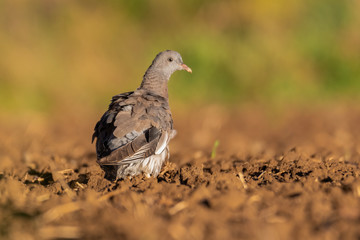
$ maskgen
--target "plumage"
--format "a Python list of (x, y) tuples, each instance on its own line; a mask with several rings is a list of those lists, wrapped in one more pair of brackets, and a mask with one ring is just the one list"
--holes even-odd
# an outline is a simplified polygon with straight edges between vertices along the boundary
[(174, 51), (168, 50), (158, 54), (155, 58), (143, 77), (143, 80), (139, 88), (132, 92), (123, 93), (113, 96), (108, 109), (103, 115), (95, 127), (92, 140), (96, 139), (96, 143), (97, 161), (105, 172), (105, 178), (109, 180), (115, 180), (143, 173), (147, 175), (157, 176), (159, 173), (164, 162), (169, 156), (169, 149), (168, 144), (171, 138), (175, 136), (176, 132), (173, 128), (173, 122), (168, 101), (168, 96), (167, 83), (172, 73), (178, 70), (184, 70), (192, 72), (183, 62), (180, 54)]

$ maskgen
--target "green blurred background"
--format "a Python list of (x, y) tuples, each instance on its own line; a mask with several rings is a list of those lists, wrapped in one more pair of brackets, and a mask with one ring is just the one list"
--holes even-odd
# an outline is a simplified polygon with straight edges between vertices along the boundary
[(311, 104), (315, 102), (350, 101), (357, 102), (359, 98), (360, 82), (360, 1), (356, 0), (220, 0), (189, 0), (177, 1), (159, 0), (153, 1), (137, 0), (87, 1), (61, 0), (0, 0), (0, 111), (5, 112), (34, 112), (47, 113), (68, 107), (90, 109), (94, 111), (104, 110), (112, 95), (131, 90), (139, 86), (143, 74), (157, 53), (166, 49), (176, 50), (182, 54), (184, 62), (194, 70), (192, 75), (182, 72), (175, 73), (170, 82), (170, 105), (186, 106), (191, 103), (206, 104), (218, 104), (235, 107), (245, 103), (256, 103), (274, 105), (288, 103)]

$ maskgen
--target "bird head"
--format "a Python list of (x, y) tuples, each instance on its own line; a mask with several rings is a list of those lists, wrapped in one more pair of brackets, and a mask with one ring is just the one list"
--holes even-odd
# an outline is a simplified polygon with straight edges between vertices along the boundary
[(159, 70), (160, 71), (166, 76), (170, 77), (172, 73), (173, 73), (178, 70), (184, 70), (188, 72), (192, 73), (192, 70), (188, 66), (184, 64), (181, 56), (178, 52), (170, 50), (165, 50), (167, 51), (160, 52), (155, 58), (152, 64), (152, 67)]

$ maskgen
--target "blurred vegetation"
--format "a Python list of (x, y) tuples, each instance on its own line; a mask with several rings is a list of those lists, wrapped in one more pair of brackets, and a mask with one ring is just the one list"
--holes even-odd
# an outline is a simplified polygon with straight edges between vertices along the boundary
[(245, 102), (263, 102), (267, 103), (329, 101), (339, 99), (359, 99), (360, 83), (360, 2), (356, 0), (289, 0), (251, 0), (195, 0), (173, 1), (159, 0), (155, 1), (135, 0), (80, 1), (60, 0), (1, 0), (0, 8), (0, 108), (5, 111), (37, 111), (48, 112), (65, 106), (74, 106), (92, 109), (103, 109), (113, 95), (134, 89), (139, 85), (143, 74), (157, 53), (166, 49), (178, 50), (182, 55), (185, 63), (193, 69), (193, 75), (182, 72), (175, 73), (170, 82), (171, 104), (204, 103), (221, 103), (235, 106)]

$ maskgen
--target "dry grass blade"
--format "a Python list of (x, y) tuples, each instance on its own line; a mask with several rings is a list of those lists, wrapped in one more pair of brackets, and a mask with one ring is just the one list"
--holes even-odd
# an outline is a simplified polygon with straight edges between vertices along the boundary
[(244, 176), (242, 172), (239, 172), (238, 175), (239, 178), (244, 188), (244, 189), (248, 189), (248, 186), (244, 178)]
[(83, 204), (84, 203), (78, 202), (71, 202), (52, 208), (43, 214), (43, 221), (46, 222), (50, 222), (54, 221), (67, 214), (79, 210)]
[(188, 203), (184, 201), (178, 203), (177, 204), (170, 209), (169, 208), (169, 213), (170, 215), (174, 215), (179, 212), (188, 207)]
[(85, 188), (81, 183), (77, 182), (76, 181), (76, 185), (83, 189), (85, 189)]
[(81, 237), (80, 229), (78, 227), (72, 226), (46, 226), (48, 227), (44, 227), (39, 230), (39, 235), (40, 235), (42, 239), (76, 239)]
[(62, 170), (56, 171), (61, 174), (74, 173), (74, 170), (72, 169), (65, 169), (63, 170)]

